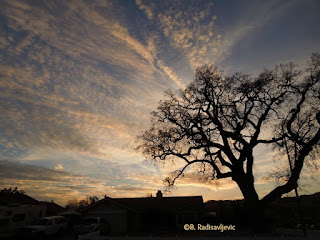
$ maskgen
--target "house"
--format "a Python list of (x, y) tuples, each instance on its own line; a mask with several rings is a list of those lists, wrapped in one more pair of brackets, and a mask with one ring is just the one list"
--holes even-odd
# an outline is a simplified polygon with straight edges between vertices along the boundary
[(56, 216), (65, 211), (67, 210), (63, 207), (57, 204), (52, 201), (50, 202), (42, 201), (40, 202), (42, 205), (46, 205), (46, 216)]
[[(274, 222), (277, 222), (279, 226), (295, 227), (301, 222), (301, 218), (298, 206), (298, 199), (295, 197), (285, 197), (271, 204), (266, 210), (265, 215), (269, 218)], [(320, 192), (309, 195), (300, 195), (300, 203), (303, 217), (304, 217), (305, 224), (310, 225), (315, 224), (320, 226)]]
[[(209, 223), (220, 223), (218, 222), (237, 224), (237, 226), (245, 225), (244, 219), (248, 216), (247, 211), (244, 206), (245, 206), (244, 200), (222, 200), (218, 201), (210, 200), (204, 204), (204, 212), (202, 220)], [(277, 226), (295, 228), (302, 221), (298, 207), (298, 201), (296, 197), (284, 197), (266, 206), (264, 210), (265, 224), (271, 226)], [(320, 192), (309, 195), (304, 195), (300, 196), (300, 202), (305, 224), (310, 225), (314, 224), (320, 227)]]
[(25, 194), (15, 191), (1, 190), (0, 193), (0, 235), (3, 234), (13, 232), (17, 228), (22, 227), (31, 223), (35, 218), (44, 217), (46, 213), (46, 206), (41, 204), (40, 202)]
[(137, 232), (141, 233), (154, 232), (170, 232), (178, 230), (182, 228), (183, 224), (188, 223), (196, 223), (200, 221), (203, 209), (203, 201), (202, 196), (174, 197), (163, 197), (161, 191), (158, 191), (156, 197), (136, 198), (111, 198), (107, 197), (79, 211), (85, 216), (90, 217), (104, 217), (110, 225), (110, 234), (132, 233)]

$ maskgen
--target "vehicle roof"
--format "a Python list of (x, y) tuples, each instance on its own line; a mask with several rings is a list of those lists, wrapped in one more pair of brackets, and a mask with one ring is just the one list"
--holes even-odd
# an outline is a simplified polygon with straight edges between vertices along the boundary
[(53, 219), (62, 218), (66, 218), (63, 216), (52, 216), (48, 217), (40, 218), (41, 219)]

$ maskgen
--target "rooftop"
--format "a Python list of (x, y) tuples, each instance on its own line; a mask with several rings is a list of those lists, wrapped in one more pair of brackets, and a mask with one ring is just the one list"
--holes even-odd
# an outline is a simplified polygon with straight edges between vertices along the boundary
[(163, 197), (161, 192), (158, 191), (157, 197), (133, 198), (112, 198), (106, 197), (91, 205), (79, 211), (84, 211), (105, 201), (111, 201), (115, 203), (123, 206), (129, 209), (136, 211), (143, 211), (154, 210), (156, 209), (164, 212), (169, 211), (174, 211), (172, 210), (178, 211), (181, 209), (190, 208), (196, 210), (200, 210), (203, 206), (203, 200), (202, 196), (187, 196)]

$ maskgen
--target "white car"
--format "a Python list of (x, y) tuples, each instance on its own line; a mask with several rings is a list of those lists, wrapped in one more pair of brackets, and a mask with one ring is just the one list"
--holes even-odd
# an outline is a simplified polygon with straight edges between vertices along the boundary
[(32, 233), (37, 233), (37, 232), (41, 233), (45, 235), (50, 235), (55, 234), (59, 232), (67, 230), (68, 224), (66, 218), (62, 216), (51, 216), (53, 217), (48, 217), (35, 219), (33, 223), (30, 225), (25, 228), (27, 228), (32, 229)]

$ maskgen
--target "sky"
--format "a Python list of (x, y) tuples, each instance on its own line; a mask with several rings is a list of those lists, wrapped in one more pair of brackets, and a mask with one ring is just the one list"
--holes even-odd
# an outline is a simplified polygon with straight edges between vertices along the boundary
[[(315, 0), (287, 1), (274, 0), (266, 1), (190, 1), (98, 0), (90, 1), (78, 0), (40, 1), (0, 0), (0, 188), (16, 186), (38, 200), (52, 200), (64, 206), (69, 199), (95, 195), (100, 198), (105, 195), (112, 197), (143, 197), (158, 190), (166, 190), (162, 180), (174, 169), (145, 161), (144, 157), (135, 150), (138, 135), (150, 126), (150, 112), (156, 109), (158, 102), (164, 98), (164, 91), (185, 88), (194, 78), (195, 69), (205, 64), (212, 64), (222, 70), (225, 75), (241, 72), (254, 75), (279, 63), (295, 62), (303, 68), (313, 52), (319, 51), (320, 41), (319, 14), (320, 2)], [(179, 180), (175, 188), (164, 196), (178, 196), (201, 195), (205, 200), (236, 199), (242, 198), (240, 190), (233, 181), (225, 179), (214, 182), (202, 182), (195, 174), (189, 174)], [(255, 153), (256, 188), (261, 198), (274, 187), (274, 182), (262, 180), (275, 166), (272, 149), (258, 148)], [(319, 191), (318, 172), (310, 172), (306, 169), (303, 173), (303, 192), (309, 194)]]

